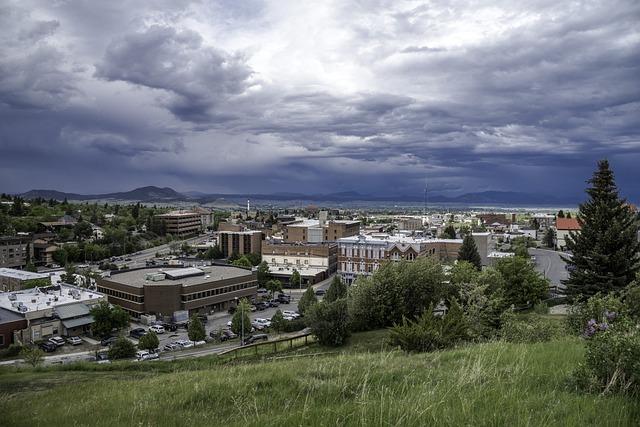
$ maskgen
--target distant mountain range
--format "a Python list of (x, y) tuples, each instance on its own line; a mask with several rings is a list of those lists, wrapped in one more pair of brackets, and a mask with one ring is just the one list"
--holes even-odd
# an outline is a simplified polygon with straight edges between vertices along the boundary
[[(154, 202), (181, 202), (208, 203), (221, 201), (243, 203), (247, 200), (276, 201), (342, 202), (404, 202), (423, 203), (423, 197), (399, 194), (392, 196), (387, 195), (383, 196), (350, 192), (343, 192), (324, 194), (283, 193), (265, 194), (232, 194), (192, 192), (181, 193), (167, 187), (163, 188), (152, 186), (146, 186), (126, 192), (86, 195), (74, 193), (67, 193), (54, 190), (32, 190), (19, 195), (27, 200), (39, 197), (46, 199), (86, 201), (91, 200), (108, 200)], [(561, 205), (574, 203), (578, 200), (568, 200), (544, 194), (500, 191), (486, 191), (464, 194), (452, 197), (441, 195), (428, 196), (428, 204), (469, 204), (536, 205)]]

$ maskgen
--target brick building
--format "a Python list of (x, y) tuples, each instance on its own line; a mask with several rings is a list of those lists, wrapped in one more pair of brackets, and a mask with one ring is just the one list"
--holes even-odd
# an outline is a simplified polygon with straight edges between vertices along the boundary
[(8, 292), (37, 287), (43, 287), (51, 285), (51, 279), (49, 275), (20, 270), (5, 268), (0, 268), (0, 291), (4, 292)]
[(264, 240), (262, 246), (262, 258), (269, 266), (271, 275), (282, 281), (285, 286), (289, 286), (294, 269), (301, 275), (303, 287), (309, 286), (324, 280), (337, 271), (338, 249), (338, 244), (329, 242), (323, 243), (294, 244), (290, 243), (278, 243), (272, 240)]
[(174, 211), (169, 213), (154, 215), (154, 221), (162, 222), (164, 225), (164, 230), (165, 234), (169, 234), (180, 237), (198, 234), (202, 228), (202, 221), (200, 213), (187, 211)]
[(109, 302), (120, 306), (134, 317), (138, 317), (143, 314), (153, 314), (167, 317), (172, 316), (174, 312), (186, 310), (190, 315), (196, 313), (207, 313), (227, 310), (231, 304), (235, 304), (237, 298), (253, 298), (257, 291), (257, 283), (256, 274), (249, 270), (235, 267), (214, 265), (209, 267), (168, 269), (162, 270), (146, 268), (113, 273), (110, 277), (97, 279), (97, 289), (107, 295)]
[(218, 245), (224, 257), (227, 258), (233, 254), (241, 255), (245, 254), (254, 253), (260, 254), (262, 242), (264, 235), (261, 231), (250, 230), (246, 231), (222, 231), (218, 233)]
[(31, 236), (19, 236), (0, 236), (0, 267), (19, 268), (26, 266), (28, 259), (33, 259), (33, 247), (31, 243)]

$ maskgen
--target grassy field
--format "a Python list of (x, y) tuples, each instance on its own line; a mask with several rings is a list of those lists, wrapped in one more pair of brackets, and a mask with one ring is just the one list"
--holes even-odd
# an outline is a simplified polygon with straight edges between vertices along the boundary
[(424, 426), (429, 425), (510, 425), (615, 426), (636, 425), (640, 419), (640, 402), (629, 397), (588, 395), (572, 390), (568, 378), (584, 352), (580, 340), (569, 338), (545, 344), (522, 344), (492, 343), (427, 354), (408, 355), (387, 349), (383, 344), (385, 332), (377, 331), (353, 336), (349, 346), (340, 351), (324, 349), (314, 344), (303, 350), (292, 351), (276, 359), (257, 363), (248, 361), (222, 365), (212, 360), (136, 364), (91, 365), (96, 371), (74, 371), (67, 367), (16, 372), (9, 369), (0, 371), (0, 426), (139, 425), (144, 426), (213, 425), (271, 426), (296, 425)]

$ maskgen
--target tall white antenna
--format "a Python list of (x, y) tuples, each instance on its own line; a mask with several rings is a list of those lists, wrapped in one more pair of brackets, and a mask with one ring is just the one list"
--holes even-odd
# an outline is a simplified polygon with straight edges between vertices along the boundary
[(250, 210), (250, 200), (247, 200), (247, 216), (249, 216)]

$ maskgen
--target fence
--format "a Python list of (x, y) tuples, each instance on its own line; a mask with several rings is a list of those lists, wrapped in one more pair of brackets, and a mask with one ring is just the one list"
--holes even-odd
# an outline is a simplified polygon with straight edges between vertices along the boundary
[(236, 347), (225, 351), (218, 354), (219, 357), (229, 359), (236, 359), (242, 357), (265, 355), (273, 354), (295, 348), (305, 346), (315, 341), (315, 337), (308, 333), (303, 334), (270, 341), (264, 341), (244, 346)]

